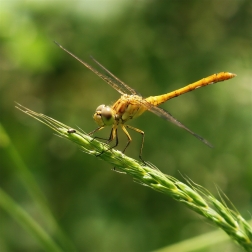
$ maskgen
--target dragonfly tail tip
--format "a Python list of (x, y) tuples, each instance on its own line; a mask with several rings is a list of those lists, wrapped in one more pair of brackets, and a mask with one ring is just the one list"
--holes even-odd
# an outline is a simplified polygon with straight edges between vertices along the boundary
[(233, 78), (237, 76), (237, 74), (231, 73), (229, 73), (231, 78)]

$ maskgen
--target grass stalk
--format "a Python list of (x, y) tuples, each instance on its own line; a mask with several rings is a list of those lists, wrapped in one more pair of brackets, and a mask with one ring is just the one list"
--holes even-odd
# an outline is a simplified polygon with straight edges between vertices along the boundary
[(35, 220), (30, 217), (31, 216), (15, 202), (0, 188), (0, 206), (11, 216), (26, 230), (38, 241), (42, 248), (46, 251), (54, 252), (58, 252), (62, 251), (61, 249), (47, 233)]
[(165, 194), (182, 203), (197, 213), (206, 218), (209, 222), (214, 224), (224, 231), (247, 251), (252, 251), (252, 229), (239, 213), (238, 211), (229, 209), (223, 200), (220, 201), (210, 194), (207, 190), (187, 179), (188, 185), (171, 176), (164, 174), (152, 165), (144, 164), (129, 157), (117, 150), (113, 149), (106, 151), (109, 147), (109, 146), (96, 140), (85, 133), (70, 127), (45, 115), (35, 112), (17, 103), (17, 108), (23, 112), (46, 125), (56, 132), (60, 136), (74, 142), (80, 146), (83, 151), (107, 162), (114, 166), (118, 171), (123, 172), (133, 177), (133, 180), (152, 189)]
[[(48, 208), (48, 203), (43, 193), (40, 189), (33, 175), (28, 168), (15, 147), (12, 143), (7, 133), (2, 125), (0, 123), (0, 129), (1, 147), (4, 148), (6, 155), (8, 155), (10, 160), (13, 162), (13, 166), (16, 170), (24, 187), (36, 204), (37, 205), (41, 215), (47, 226), (47, 229), (53, 234), (54, 234), (59, 243), (64, 249), (72, 251), (76, 251), (72, 243), (61, 229), (57, 223), (49, 207)], [(10, 211), (9, 212), (10, 208), (6, 208), (11, 215), (15, 213)]]

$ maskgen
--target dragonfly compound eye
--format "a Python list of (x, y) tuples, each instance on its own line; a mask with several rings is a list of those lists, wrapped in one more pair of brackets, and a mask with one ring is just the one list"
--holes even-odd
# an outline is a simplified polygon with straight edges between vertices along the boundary
[(96, 122), (99, 126), (104, 126), (111, 125), (113, 124), (115, 119), (113, 111), (109, 106), (101, 105), (99, 106), (98, 106), (95, 113), (93, 117)]
[(114, 111), (110, 108), (112, 107), (106, 106), (102, 108), (101, 112), (101, 116), (103, 121), (105, 125), (112, 125), (114, 122), (114, 118), (115, 120), (113, 112)]
[(105, 106), (104, 104), (100, 105), (99, 105), (96, 110), (96, 114), (98, 111), (98, 113), (102, 113), (101, 112)]

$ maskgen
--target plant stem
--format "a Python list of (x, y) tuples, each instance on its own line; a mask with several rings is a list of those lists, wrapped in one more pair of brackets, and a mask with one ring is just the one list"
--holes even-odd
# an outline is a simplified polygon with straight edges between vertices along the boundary
[(152, 165), (150, 164), (144, 164), (129, 157), (117, 150), (113, 149), (108, 150), (109, 146), (94, 139), (85, 133), (81, 132), (51, 118), (45, 115), (37, 113), (19, 104), (16, 105), (18, 109), (46, 125), (58, 133), (62, 137), (70, 140), (81, 146), (81, 147), (86, 153), (97, 157), (113, 165), (118, 170), (132, 176), (134, 181), (163, 193), (184, 204), (191, 209), (207, 219), (222, 229), (233, 239), (248, 251), (252, 251), (252, 230), (248, 223), (244, 220), (240, 214), (236, 211), (229, 209), (223, 201), (221, 202), (208, 192), (207, 190), (187, 179), (189, 186), (173, 177), (164, 174)]

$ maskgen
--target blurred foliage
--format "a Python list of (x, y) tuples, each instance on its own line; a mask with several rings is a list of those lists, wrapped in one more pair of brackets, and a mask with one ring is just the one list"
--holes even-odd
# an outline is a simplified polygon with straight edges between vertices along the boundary
[[(193, 1), (63, 1), (6, 1), (1, 1), (0, 19), (0, 107), (1, 123), (19, 154), (36, 179), (47, 199), (57, 221), (79, 251), (142, 251), (151, 250), (189, 238), (214, 229), (183, 206), (164, 196), (132, 182), (130, 178), (110, 171), (112, 167), (79, 151), (74, 145), (54, 136), (50, 130), (14, 109), (14, 100), (34, 110), (45, 114), (74, 127), (78, 126), (88, 132), (97, 127), (92, 119), (93, 112), (100, 103), (111, 104), (119, 97), (118, 93), (79, 63), (53, 44), (53, 39), (89, 63), (89, 55), (93, 56), (118, 77), (145, 96), (156, 95), (174, 90), (214, 73), (224, 71), (234, 72), (238, 75), (235, 79), (197, 90), (170, 101), (163, 106), (184, 124), (211, 142), (216, 148), (210, 149), (184, 131), (149, 113), (145, 114), (130, 124), (145, 131), (146, 135), (143, 157), (158, 166), (165, 173), (181, 178), (178, 170), (217, 195), (216, 184), (223, 190), (245, 218), (250, 218), (252, 183), (252, 165), (251, 64), (252, 55), (251, 42), (251, 1), (242, 0), (220, 1), (215, 0)], [(7, 152), (5, 138), (1, 136), (0, 143), (1, 187), (43, 226), (43, 215), (28, 195), (20, 181), (20, 177), (14, 161)], [(38, 244), (10, 217), (1, 211), (0, 250), (13, 251), (38, 250)], [(133, 141), (126, 153), (137, 158), (142, 137), (132, 132)], [(121, 133), (119, 149), (123, 149), (126, 139)], [(239, 250), (232, 242), (227, 245), (230, 251)], [(110, 132), (105, 130), (98, 135), (106, 137)]]

